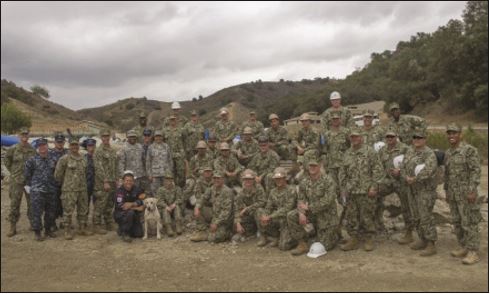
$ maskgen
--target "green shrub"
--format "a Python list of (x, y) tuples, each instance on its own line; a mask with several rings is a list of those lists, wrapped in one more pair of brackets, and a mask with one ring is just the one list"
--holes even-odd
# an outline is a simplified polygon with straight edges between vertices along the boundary
[(13, 104), (9, 103), (4, 103), (1, 107), (1, 131), (10, 134), (14, 133), (23, 127), (31, 127), (32, 123), (30, 117), (19, 110)]

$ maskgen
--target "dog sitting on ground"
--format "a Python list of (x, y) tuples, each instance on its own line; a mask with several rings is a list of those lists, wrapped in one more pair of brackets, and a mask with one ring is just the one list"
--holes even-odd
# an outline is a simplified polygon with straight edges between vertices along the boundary
[(159, 211), (157, 207), (157, 199), (152, 197), (153, 198), (146, 198), (144, 201), (145, 208), (144, 219), (144, 235), (143, 240), (146, 240), (148, 236), (148, 231), (150, 228), (150, 232), (154, 232), (155, 228), (156, 230), (157, 239), (160, 240), (161, 236), (162, 225)]

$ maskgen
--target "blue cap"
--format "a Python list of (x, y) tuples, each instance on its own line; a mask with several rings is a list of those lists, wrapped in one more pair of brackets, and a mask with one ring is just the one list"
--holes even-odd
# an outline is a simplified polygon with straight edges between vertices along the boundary
[(95, 146), (96, 144), (96, 140), (92, 138), (89, 138), (85, 140), (85, 145), (88, 146)]
[(146, 136), (150, 136), (152, 135), (152, 131), (151, 129), (145, 128), (143, 132), (143, 135)]

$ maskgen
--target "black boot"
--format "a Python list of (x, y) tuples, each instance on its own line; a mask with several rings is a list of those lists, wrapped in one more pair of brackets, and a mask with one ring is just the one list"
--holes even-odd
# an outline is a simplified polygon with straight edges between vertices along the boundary
[(42, 236), (40, 231), (38, 230), (34, 231), (35, 233), (35, 240), (38, 241), (44, 241), (44, 240), (43, 236)]

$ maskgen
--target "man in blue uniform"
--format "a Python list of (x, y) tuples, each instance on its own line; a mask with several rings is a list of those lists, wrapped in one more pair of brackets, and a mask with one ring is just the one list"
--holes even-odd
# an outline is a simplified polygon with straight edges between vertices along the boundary
[(118, 231), (123, 241), (127, 242), (131, 242), (133, 238), (141, 238), (143, 235), (143, 230), (140, 218), (143, 217), (144, 205), (143, 203), (144, 195), (143, 191), (138, 187), (134, 185), (134, 174), (130, 171), (125, 171), (123, 175), (123, 185), (117, 189), (115, 193), (115, 203), (114, 218), (119, 226)]
[(87, 189), (88, 201), (89, 207), (91, 202), (95, 201), (94, 189), (95, 179), (95, 169), (93, 160), (93, 156), (95, 151), (96, 145), (96, 140), (91, 138), (85, 140), (83, 144), (85, 147), (87, 151), (88, 152), (84, 155), (87, 161)]

